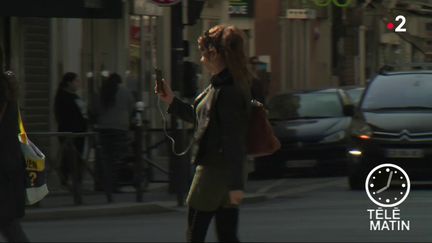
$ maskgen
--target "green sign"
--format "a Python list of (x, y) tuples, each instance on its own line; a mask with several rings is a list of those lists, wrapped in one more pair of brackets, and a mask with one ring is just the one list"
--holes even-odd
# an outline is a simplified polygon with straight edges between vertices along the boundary
[(352, 1), (353, 0), (314, 0), (316, 6), (322, 7), (326, 7), (330, 5), (330, 3), (332, 3), (336, 6), (341, 8), (345, 8), (350, 6)]
[(254, 17), (254, 0), (230, 0), (229, 3), (229, 13), (230, 17)]

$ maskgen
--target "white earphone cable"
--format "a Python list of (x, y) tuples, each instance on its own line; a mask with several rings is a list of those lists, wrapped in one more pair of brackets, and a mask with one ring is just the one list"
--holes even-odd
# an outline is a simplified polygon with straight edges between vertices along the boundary
[(161, 100), (159, 96), (158, 97), (158, 108), (163, 120), (163, 130), (165, 135), (171, 142), (171, 149), (174, 154), (178, 156), (182, 156), (186, 154), (191, 148), (194, 142), (194, 139), (192, 139), (185, 151), (181, 152), (182, 153), (177, 153), (175, 149), (175, 140), (168, 134), (167, 129), (167, 121), (161, 106)]

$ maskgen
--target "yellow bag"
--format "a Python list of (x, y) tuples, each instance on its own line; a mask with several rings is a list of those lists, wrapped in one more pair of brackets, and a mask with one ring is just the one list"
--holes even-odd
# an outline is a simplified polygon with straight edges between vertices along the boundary
[(29, 205), (35, 204), (41, 200), (49, 193), (46, 182), (45, 156), (28, 138), (21, 117), (19, 110), (18, 112), (20, 133), (18, 137), (21, 144), (21, 150), (23, 155), (26, 162), (26, 204)]

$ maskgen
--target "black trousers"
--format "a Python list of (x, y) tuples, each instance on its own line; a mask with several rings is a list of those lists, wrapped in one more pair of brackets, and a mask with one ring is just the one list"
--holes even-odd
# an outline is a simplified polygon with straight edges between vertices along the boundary
[[(102, 164), (97, 165), (99, 173), (99, 177), (103, 179), (103, 184), (106, 192), (110, 195), (113, 193), (117, 183), (118, 177), (116, 169), (116, 165), (120, 163), (124, 163), (123, 159), (124, 160), (128, 153), (128, 135), (127, 131), (120, 130), (114, 129), (99, 129), (100, 141), (102, 148), (101, 154)], [(109, 200), (112, 201), (111, 195)], [(103, 175), (100, 175), (101, 171)]]
[(205, 240), (208, 228), (213, 217), (215, 217), (215, 221), (216, 231), (219, 242), (240, 242), (237, 235), (238, 228), (239, 214), (239, 208), (219, 208), (218, 210), (209, 212), (196, 210), (190, 207), (188, 214), (187, 242), (204, 242)]
[(8, 222), (0, 223), (0, 232), (3, 237), (8, 241), (6, 242), (29, 242), (28, 238), (24, 232), (20, 223), (16, 218), (15, 220)]

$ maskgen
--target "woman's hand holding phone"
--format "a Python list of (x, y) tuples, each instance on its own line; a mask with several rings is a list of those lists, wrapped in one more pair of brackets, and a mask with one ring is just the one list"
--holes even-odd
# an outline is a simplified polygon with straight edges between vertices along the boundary
[(166, 83), (164, 79), (160, 77), (155, 78), (157, 79), (155, 83), (155, 90), (154, 88), (155, 93), (159, 96), (162, 101), (169, 105), (170, 104), (171, 104), (173, 100), (175, 95), (170, 86)]

